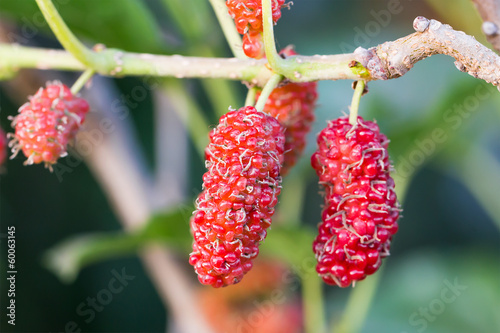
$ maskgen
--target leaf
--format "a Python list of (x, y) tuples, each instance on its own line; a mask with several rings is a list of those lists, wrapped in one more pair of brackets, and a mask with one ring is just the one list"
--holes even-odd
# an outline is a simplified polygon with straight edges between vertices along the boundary
[[(89, 39), (96, 43), (103, 43), (109, 48), (117, 48), (134, 52), (153, 52), (157, 53), (165, 51), (160, 33), (160, 29), (151, 13), (142, 1), (134, 0), (105, 1), (67, 0), (54, 0), (55, 5), (68, 26), (78, 37)], [(49, 32), (48, 26), (34, 1), (0, 1), (0, 10), (3, 15), (9, 16), (19, 22), (21, 35), (18, 42), (23, 43), (25, 39), (31, 39), (39, 30)]]
[(108, 259), (132, 254), (147, 245), (155, 243), (164, 243), (188, 253), (191, 242), (188, 223), (191, 207), (182, 205), (170, 212), (153, 216), (143, 228), (131, 233), (127, 233), (122, 231), (81, 235), (66, 240), (56, 245), (45, 253), (42, 259), (44, 265), (64, 282), (72, 282), (77, 276), (82, 268), (94, 263)]

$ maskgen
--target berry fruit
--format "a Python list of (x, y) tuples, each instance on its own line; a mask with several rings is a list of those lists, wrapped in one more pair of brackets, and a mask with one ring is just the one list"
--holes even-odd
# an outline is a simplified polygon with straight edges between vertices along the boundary
[(283, 158), (285, 140), (282, 127), (276, 119), (258, 111), (253, 107), (243, 107), (236, 111), (232, 111), (221, 117), (219, 124), (210, 134), (210, 142), (206, 150), (206, 166), (208, 170), (203, 177), (203, 189), (196, 201), (196, 208), (191, 219), (191, 230), (194, 237), (193, 251), (190, 255), (190, 264), (194, 266), (199, 280), (202, 284), (220, 287), (238, 283), (252, 267), (252, 261), (258, 254), (258, 245), (266, 236), (266, 229), (271, 225), (271, 220), (281, 187), (280, 171)]
[(258, 31), (251, 30), (243, 36), (242, 43), (243, 50), (246, 56), (251, 58), (260, 59), (265, 57), (265, 52), (262, 33)]
[[(262, 43), (263, 22), (262, 21), (262, 0), (227, 0), (226, 3), (230, 15), (234, 20), (238, 32), (243, 35), (243, 50), (248, 57), (260, 59), (264, 56), (264, 51)], [(272, 17), (275, 25), (281, 16), (281, 9), (284, 5), (285, 0), (272, 0)]]
[(29, 98), (29, 102), (20, 107), (18, 115), (12, 119), (12, 125), (15, 129), (15, 133), (10, 135), (14, 138), (10, 143), (14, 156), (21, 150), (27, 158), (25, 165), (45, 163), (46, 168), (57, 162), (58, 158), (67, 155), (66, 149), (69, 141), (73, 139), (82, 124), (89, 109), (89, 105), (84, 99), (74, 96), (68, 87), (58, 81), (47, 83), (46, 88), (40, 88), (37, 93)]
[(398, 229), (399, 206), (394, 189), (394, 180), (389, 176), (390, 165), (387, 152), (388, 138), (380, 132), (376, 123), (358, 118), (355, 127), (350, 124), (347, 117), (343, 117), (329, 123), (317, 138), (318, 149), (311, 159), (312, 165), (325, 189), (325, 205), (322, 215), (322, 221), (318, 227), (319, 233), (312, 246), (318, 262), (316, 270), (326, 283), (346, 287), (353, 282), (364, 279), (368, 275), (377, 271), (381, 264), (381, 259), (389, 255), (391, 239)]
[[(273, 90), (264, 107), (264, 111), (277, 119), (285, 129), (285, 158), (281, 174), (286, 175), (290, 169), (294, 166), (297, 160), (301, 156), (306, 144), (306, 137), (315, 118), (314, 113), (315, 104), (318, 96), (316, 82), (308, 82), (306, 83), (289, 83)], [(280, 54), (288, 56), (297, 54), (290, 48), (285, 48)], [(260, 93), (258, 93), (257, 98), (259, 97)]]

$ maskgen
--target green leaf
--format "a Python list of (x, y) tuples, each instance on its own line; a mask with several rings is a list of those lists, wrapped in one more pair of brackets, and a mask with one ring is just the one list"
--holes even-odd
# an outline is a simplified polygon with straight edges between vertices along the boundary
[(71, 282), (76, 278), (82, 268), (94, 263), (108, 259), (133, 254), (145, 246), (154, 243), (162, 243), (188, 253), (191, 242), (188, 221), (193, 207), (181, 205), (173, 211), (153, 216), (143, 228), (134, 232), (128, 233), (122, 231), (81, 235), (68, 239), (48, 250), (42, 258), (44, 265), (64, 282)]
[[(160, 30), (152, 14), (142, 1), (134, 0), (119, 0), (97, 1), (75, 0), (53, 0), (55, 5), (68, 26), (78, 37), (88, 39), (96, 43), (102, 43), (111, 48), (117, 48), (134, 52), (150, 52), (159, 53), (165, 51), (162, 40)], [(0, 10), (2, 14), (16, 20), (20, 27), (20, 34), (17, 38), (17, 42), (23, 43), (33, 37), (39, 31), (48, 32), (49, 29), (34, 1), (0, 1)]]

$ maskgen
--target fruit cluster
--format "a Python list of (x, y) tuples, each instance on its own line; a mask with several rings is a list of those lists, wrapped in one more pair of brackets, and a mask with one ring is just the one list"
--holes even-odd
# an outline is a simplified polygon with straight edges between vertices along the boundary
[[(286, 174), (296, 162), (305, 147), (305, 138), (314, 119), (314, 109), (317, 96), (316, 83), (294, 83), (286, 82), (271, 93), (261, 112), (250, 106), (231, 111), (221, 117), (218, 125), (210, 134), (210, 142), (205, 151), (207, 172), (203, 175), (203, 188), (196, 201), (196, 209), (191, 217), (190, 225), (194, 240), (189, 262), (193, 265), (201, 283), (215, 287), (221, 287), (238, 283), (252, 267), (254, 258), (259, 254), (259, 244), (265, 239), (281, 190), (282, 175)], [(390, 166), (387, 149), (388, 141), (376, 124), (358, 117), (352, 126), (346, 116), (330, 122), (317, 138), (318, 149), (310, 160), (325, 190), (325, 203), (318, 235), (312, 246), (318, 262), (317, 271), (326, 283), (345, 287), (374, 273), (380, 267), (382, 258), (388, 255), (392, 237), (398, 230), (399, 207), (394, 189), (394, 180), (389, 176)], [(15, 156), (21, 150), (27, 158), (26, 164), (44, 163), (49, 168), (66, 154), (68, 144), (75, 136), (85, 119), (90, 106), (84, 99), (74, 96), (68, 87), (59, 82), (49, 82), (25, 103), (11, 122), (15, 129), (10, 145)], [(2, 154), (6, 142), (0, 130), (0, 166), (5, 158)], [(290, 47), (280, 53), (284, 57), (296, 55)], [(247, 26), (258, 26), (257, 17), (246, 21)]]
[(219, 124), (210, 134), (210, 142), (206, 150), (206, 166), (208, 170), (203, 177), (203, 189), (196, 202), (196, 208), (191, 220), (191, 230), (194, 237), (193, 251), (190, 255), (190, 264), (194, 266), (200, 283), (217, 287), (225, 286), (239, 282), (252, 266), (252, 261), (258, 254), (258, 245), (266, 236), (281, 188), (281, 179), (280, 172), (283, 159), (285, 138), (282, 127), (276, 119), (249, 106), (228, 113), (221, 117)]
[[(259, 59), (265, 57), (262, 34), (263, 33), (262, 10), (262, 0), (227, 0), (226, 3), (230, 16), (233, 18), (238, 32), (243, 35), (243, 44), (242, 46), (245, 54), (249, 57)], [(281, 9), (284, 5), (285, 0), (272, 0), (272, 17), (275, 25), (281, 16)]]
[(11, 120), (16, 132), (12, 135), (13, 139), (10, 143), (14, 156), (21, 150), (27, 158), (25, 165), (44, 163), (49, 169), (60, 157), (64, 157), (67, 153), (67, 145), (73, 139), (85, 119), (86, 114), (89, 110), (89, 105), (84, 99), (74, 96), (68, 87), (59, 82), (48, 82), (45, 88), (40, 88), (37, 93), (29, 98), (29, 102), (20, 107), (18, 115)]
[(392, 237), (398, 230), (399, 207), (394, 189), (394, 182), (389, 173), (391, 167), (389, 162), (387, 148), (389, 140), (380, 132), (376, 123), (358, 117), (355, 126), (351, 125), (347, 117), (343, 117), (329, 123), (317, 138), (318, 149), (311, 159), (312, 164), (325, 190), (325, 207), (322, 214), (322, 222), (319, 226), (319, 233), (312, 247), (318, 260), (317, 271), (326, 283), (346, 287), (353, 282), (364, 279), (367, 275), (372, 274), (380, 267), (382, 258), (388, 256)]

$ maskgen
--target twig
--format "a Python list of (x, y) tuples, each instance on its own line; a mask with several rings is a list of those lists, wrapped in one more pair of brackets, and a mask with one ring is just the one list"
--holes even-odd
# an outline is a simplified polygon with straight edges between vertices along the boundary
[(245, 106), (254, 106), (256, 97), (257, 89), (256, 87), (253, 87), (249, 89), (245, 100)]
[(497, 52), (500, 52), (500, 1), (496, 0), (472, 0), (476, 7), (479, 13), (483, 20), (482, 29), (488, 40), (490, 42)]
[(353, 126), (357, 124), (358, 111), (361, 97), (363, 94), (365, 87), (365, 82), (362, 80), (358, 81), (357, 81), (354, 94), (353, 95), (352, 101), (350, 109), (349, 123)]
[(273, 27), (274, 23), (272, 16), (272, 7), (271, 0), (263, 0), (262, 3), (263, 36), (264, 45), (265, 49), (266, 57), (269, 62), (270, 67), (277, 73), (284, 75), (289, 72), (290, 62), (287, 62), (279, 56), (276, 47)]
[[(457, 68), (496, 86), (500, 85), (500, 57), (493, 51), (476, 41), (474, 37), (465, 34), (435, 20), (417, 17), (413, 23), (417, 32), (392, 42), (387, 42), (370, 49), (359, 48), (351, 54), (305, 56), (292, 56), (282, 60), (286, 65), (279, 68), (278, 73), (284, 75), (286, 79), (296, 82), (349, 79), (359, 81), (384, 80), (398, 78), (406, 73), (419, 61), (436, 54), (444, 54), (454, 57)], [(190, 57), (176, 55), (170, 56), (130, 53), (112, 49), (107, 49), (95, 54), (103, 58), (104, 66), (98, 69), (99, 73), (112, 76), (139, 75), (184, 78), (221, 78), (234, 80), (247, 81), (255, 85), (263, 86), (273, 74), (266, 66), (266, 60)], [(47, 50), (0, 44), (0, 68), (28, 68), (81, 70), (85, 68), (70, 55), (61, 51)], [(355, 60), (360, 64), (352, 66)]]
[(87, 69), (89, 70), (84, 71), (74, 84), (72, 85), (71, 90), (72, 94), (76, 95), (83, 87), (92, 77), (95, 73), (96, 72), (92, 69)]
[(282, 76), (278, 74), (274, 74), (268, 81), (264, 87), (255, 106), (257, 110), (262, 112), (267, 101), (270, 95), (275, 88), (276, 88), (283, 78)]
[(101, 60), (105, 60), (99, 56), (93, 51), (84, 46), (76, 37), (67, 26), (58, 12), (51, 0), (36, 0), (37, 3), (45, 19), (61, 44), (68, 51), (78, 60), (87, 67), (95, 69), (99, 68), (101, 64)]
[(393, 42), (387, 42), (368, 50), (358, 48), (355, 52), (358, 56), (357, 60), (368, 69), (373, 79), (380, 79), (385, 80), (400, 77), (406, 73), (419, 61), (436, 54), (444, 54), (455, 58), (455, 65), (460, 70), (496, 86), (500, 85), (500, 57), (493, 51), (476, 41), (475, 38), (460, 31), (453, 30), (450, 26), (435, 20), (429, 20), (420, 16), (415, 19), (413, 26), (417, 32)]

